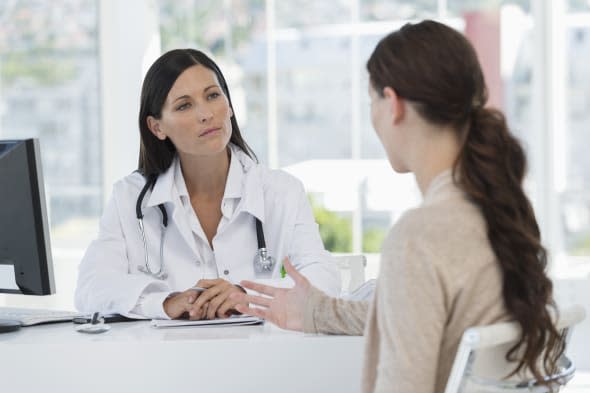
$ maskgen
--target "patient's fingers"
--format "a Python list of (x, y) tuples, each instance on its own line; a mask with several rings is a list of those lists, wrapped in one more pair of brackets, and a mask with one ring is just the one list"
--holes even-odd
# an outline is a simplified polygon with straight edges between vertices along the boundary
[(267, 285), (244, 280), (240, 282), (240, 285), (244, 287), (266, 295), (274, 297), (276, 294), (280, 289), (275, 287), (269, 286)]
[(258, 305), (256, 306), (270, 307), (272, 299), (254, 295), (247, 295), (241, 294), (241, 297), (239, 298), (242, 303), (248, 303)]
[(268, 320), (269, 313), (267, 309), (259, 308), (254, 308), (246, 306), (242, 304), (236, 305), (236, 310), (243, 314), (250, 315), (262, 318), (266, 320)]

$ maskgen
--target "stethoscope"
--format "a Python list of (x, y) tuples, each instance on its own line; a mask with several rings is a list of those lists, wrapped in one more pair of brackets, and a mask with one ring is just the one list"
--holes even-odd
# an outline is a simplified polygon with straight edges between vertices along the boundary
[[(164, 268), (163, 248), (168, 224), (168, 216), (165, 208), (162, 203), (157, 206), (162, 214), (162, 223), (160, 243), (160, 262), (158, 271), (153, 271), (150, 266), (147, 243), (143, 221), (142, 203), (146, 194), (149, 189), (153, 189), (157, 180), (157, 175), (151, 175), (147, 180), (138, 197), (136, 204), (136, 215), (144, 247), (144, 252), (145, 258), (144, 265), (138, 265), (138, 270), (155, 278), (165, 280), (168, 276)], [(253, 262), (254, 271), (257, 278), (271, 278), (277, 260), (268, 254), (261, 221), (255, 217), (255, 224), (256, 228), (258, 249), (255, 254)]]

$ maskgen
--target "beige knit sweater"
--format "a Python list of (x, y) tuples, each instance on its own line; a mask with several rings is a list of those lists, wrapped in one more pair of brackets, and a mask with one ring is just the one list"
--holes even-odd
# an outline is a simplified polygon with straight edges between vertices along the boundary
[(310, 332), (345, 334), (362, 334), (363, 326), (366, 337), (365, 360), (362, 392), (389, 392), (440, 393), (444, 390), (459, 342), (465, 329), (472, 326), (489, 324), (508, 319), (502, 300), (502, 278), (500, 269), (487, 237), (485, 221), (479, 209), (465, 198), (463, 192), (454, 185), (450, 170), (435, 177), (426, 193), (421, 206), (404, 214), (391, 230), (383, 245), (380, 271), (374, 299), (370, 304), (333, 299), (314, 289), (308, 301), (303, 330)]

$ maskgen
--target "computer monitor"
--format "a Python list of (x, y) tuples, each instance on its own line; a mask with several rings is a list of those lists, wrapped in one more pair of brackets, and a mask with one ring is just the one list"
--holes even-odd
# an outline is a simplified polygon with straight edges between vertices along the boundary
[(0, 140), (0, 292), (31, 295), (47, 295), (55, 293), (55, 289), (45, 197), (39, 143), (38, 139), (25, 139), (21, 140)]

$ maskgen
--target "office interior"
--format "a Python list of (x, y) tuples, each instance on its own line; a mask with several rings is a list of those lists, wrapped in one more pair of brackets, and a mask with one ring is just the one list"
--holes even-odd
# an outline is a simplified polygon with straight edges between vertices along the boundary
[[(72, 310), (78, 263), (97, 231), (100, 214), (115, 181), (136, 170), (139, 147), (137, 120), (141, 82), (148, 67), (161, 53), (174, 48), (198, 48), (212, 55), (225, 73), (243, 135), (264, 165), (283, 169), (299, 178), (305, 185), (327, 248), (336, 255), (359, 254), (366, 255), (365, 279), (376, 278), (379, 267), (379, 246), (388, 230), (403, 212), (419, 203), (421, 197), (411, 175), (393, 174), (370, 123), (365, 61), (381, 37), (408, 22), (434, 18), (463, 32), (476, 47), (489, 89), (489, 105), (504, 110), (511, 129), (524, 144), (530, 161), (525, 186), (540, 222), (543, 241), (550, 253), (550, 270), (559, 304), (580, 304), (590, 311), (590, 156), (587, 152), (590, 124), (590, 0), (125, 0), (4, 0), (0, 2), (0, 139), (40, 138), (57, 294), (43, 297), (0, 294), (0, 306), (24, 306)], [(565, 392), (590, 392), (590, 318), (574, 331), (569, 351), (579, 370)]]

